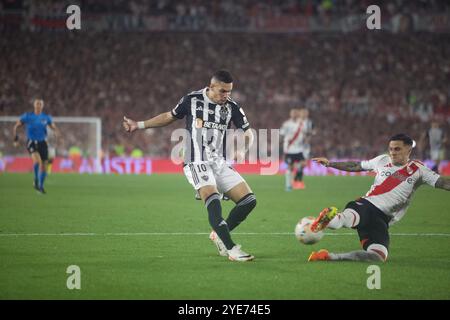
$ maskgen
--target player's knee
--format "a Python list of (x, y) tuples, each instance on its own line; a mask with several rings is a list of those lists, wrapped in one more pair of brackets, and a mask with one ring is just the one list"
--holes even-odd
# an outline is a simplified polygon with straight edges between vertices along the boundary
[(207, 185), (209, 186), (205, 186), (197, 190), (200, 196), (205, 202), (206, 203), (208, 199), (209, 198), (214, 195), (218, 195), (220, 200), (220, 198), (219, 194), (215, 186), (211, 186)]
[(46, 165), (43, 163), (42, 162), (39, 166), (40, 171), (42, 172), (46, 172)]
[(39, 158), (32, 158), (34, 164), (36, 164), (40, 166), (42, 166), (43, 163), (41, 159)]
[(251, 200), (249, 204), (250, 209), (252, 210), (256, 207), (257, 203), (256, 197), (253, 193), (251, 196)]
[(211, 204), (215, 202), (220, 204), (220, 197), (219, 193), (215, 192), (213, 192), (209, 194), (201, 194), (202, 198), (204, 198), (205, 206), (206, 207), (208, 208), (210, 205)]
[(257, 203), (256, 198), (256, 197), (253, 193), (249, 193), (241, 199), (237, 204), (239, 206), (245, 206), (248, 208), (248, 212), (249, 212), (255, 208)]
[(384, 245), (378, 244), (372, 244), (368, 246), (366, 251), (374, 253), (375, 255), (379, 260), (380, 261), (384, 262), (387, 260), (388, 256), (388, 250)]

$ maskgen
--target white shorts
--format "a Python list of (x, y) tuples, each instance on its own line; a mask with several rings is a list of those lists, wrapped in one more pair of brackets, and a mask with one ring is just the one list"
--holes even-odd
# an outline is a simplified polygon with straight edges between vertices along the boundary
[(443, 160), (444, 158), (444, 150), (442, 149), (430, 149), (430, 152), (431, 160), (435, 161), (439, 160)]
[(185, 165), (183, 169), (186, 177), (188, 181), (194, 188), (196, 190), (208, 185), (216, 186), (219, 193), (225, 193), (227, 192), (240, 183), (245, 181), (238, 172), (237, 172), (230, 166), (226, 163), (218, 164), (214, 162), (193, 162)]
[(48, 158), (50, 159), (54, 159), (56, 155), (56, 149), (53, 147), (49, 147), (48, 150)]

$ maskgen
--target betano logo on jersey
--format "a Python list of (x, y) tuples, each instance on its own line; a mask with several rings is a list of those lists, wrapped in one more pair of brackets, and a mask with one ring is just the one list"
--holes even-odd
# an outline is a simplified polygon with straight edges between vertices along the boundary
[(203, 120), (199, 118), (196, 118), (195, 125), (196, 128), (199, 129), (201, 128), (214, 129), (225, 131), (227, 129), (227, 125), (225, 124), (219, 124), (214, 122), (206, 121)]

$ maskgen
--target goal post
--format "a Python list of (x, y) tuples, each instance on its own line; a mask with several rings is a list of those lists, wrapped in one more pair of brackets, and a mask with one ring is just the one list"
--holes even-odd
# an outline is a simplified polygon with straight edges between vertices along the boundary
[[(50, 147), (56, 147), (58, 155), (68, 156), (71, 148), (79, 148), (83, 157), (95, 159), (99, 164), (102, 156), (102, 123), (101, 118), (95, 117), (52, 117), (53, 121), (60, 129), (64, 143), (62, 146), (55, 146), (55, 138), (51, 130), (48, 130), (48, 141)], [(16, 149), (13, 145), (13, 141), (12, 132), (14, 123), (19, 120), (19, 116), (0, 116), (0, 155), (7, 156), (22, 156), (27, 155), (25, 148), (26, 135), (22, 129), (18, 131), (21, 145)]]

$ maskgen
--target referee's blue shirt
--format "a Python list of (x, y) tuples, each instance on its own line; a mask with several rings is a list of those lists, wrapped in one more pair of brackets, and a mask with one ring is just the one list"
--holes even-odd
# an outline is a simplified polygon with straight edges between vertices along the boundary
[(26, 134), (28, 139), (31, 140), (42, 141), (46, 140), (47, 134), (47, 125), (52, 125), (52, 118), (48, 115), (44, 113), (37, 115), (33, 112), (29, 112), (24, 114), (20, 117), (20, 121), (26, 126)]

